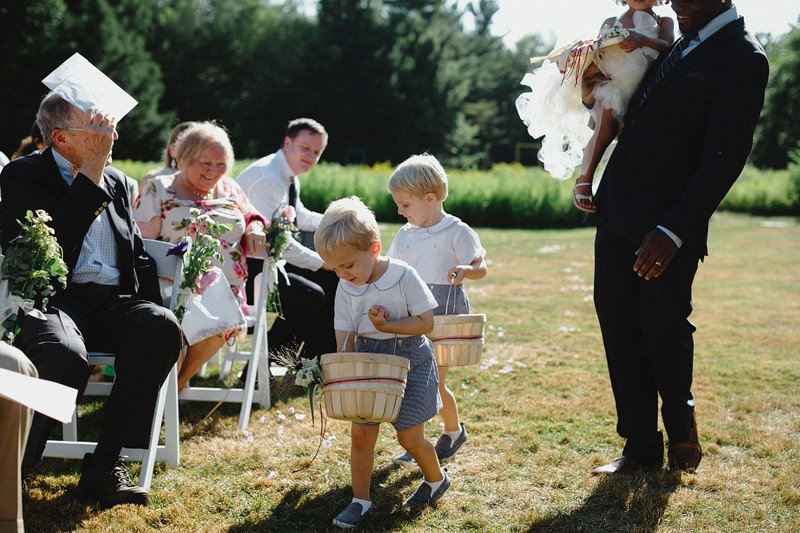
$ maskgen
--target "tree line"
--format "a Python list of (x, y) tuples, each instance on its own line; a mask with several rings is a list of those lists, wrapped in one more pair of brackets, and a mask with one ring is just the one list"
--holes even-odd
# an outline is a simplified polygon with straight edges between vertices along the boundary
[[(474, 0), (463, 10), (452, 0), (318, 0), (315, 17), (304, 14), (297, 0), (278, 2), (262, 0), (31, 0), (0, 4), (0, 42), (4, 51), (0, 76), (0, 97), (4, 107), (0, 130), (0, 149), (10, 154), (31, 126), (38, 102), (46, 90), (40, 80), (74, 52), (80, 52), (138, 100), (139, 104), (119, 125), (121, 140), (115, 148), (116, 158), (158, 160), (168, 133), (177, 121), (215, 119), (228, 129), (238, 158), (255, 158), (279, 147), (287, 121), (298, 116), (313, 116), (327, 127), (332, 137), (324, 159), (344, 163), (398, 162), (410, 154), (428, 150), (452, 167), (488, 167), (494, 163), (513, 161), (515, 144), (531, 141), (514, 108), (523, 74), (531, 68), (528, 58), (548, 52), (553, 44), (535, 33), (523, 39), (511, 50), (489, 30), (498, 8), (496, 0)], [(768, 103), (753, 158), (759, 165), (784, 166), (800, 135), (797, 123), (785, 112), (787, 100), (797, 108), (797, 29), (776, 41), (763, 38), (789, 75), (772, 76)], [(475, 24), (469, 30), (464, 27), (465, 10), (469, 10)]]

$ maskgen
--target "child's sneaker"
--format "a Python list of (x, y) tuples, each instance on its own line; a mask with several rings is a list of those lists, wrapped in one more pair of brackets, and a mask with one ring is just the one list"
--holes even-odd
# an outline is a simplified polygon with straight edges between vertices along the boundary
[(406, 451), (405, 453), (399, 456), (394, 459), (394, 463), (407, 468), (416, 468), (417, 464), (414, 458)]
[(448, 459), (454, 456), (457, 452), (468, 439), (468, 435), (463, 423), (461, 423), (461, 433), (454, 443), (451, 441), (451, 437), (445, 434), (440, 435), (435, 446), (437, 456), (440, 461)]
[(450, 488), (451, 482), (446, 469), (443, 469), (444, 475), (443, 481), (435, 492), (431, 495), (431, 487), (427, 482), (423, 481), (419, 488), (415, 491), (416, 492), (403, 503), (403, 508), (412, 512), (420, 510), (427, 505), (434, 506), (446, 491)]
[(373, 509), (372, 507), (364, 513), (362, 504), (355, 502), (351, 502), (348, 506), (341, 511), (333, 520), (333, 525), (342, 528), (354, 528), (371, 515)]

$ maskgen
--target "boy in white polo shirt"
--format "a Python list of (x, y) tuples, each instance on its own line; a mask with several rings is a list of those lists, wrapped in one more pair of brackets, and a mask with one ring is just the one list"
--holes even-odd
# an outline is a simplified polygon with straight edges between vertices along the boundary
[[(466, 279), (481, 279), (487, 274), (484, 250), (476, 232), (458, 218), (446, 213), (442, 207), (448, 192), (448, 176), (439, 162), (432, 154), (413, 155), (397, 167), (389, 178), (388, 189), (398, 207), (398, 212), (409, 221), (401, 228), (387, 252), (387, 256), (403, 260), (414, 267), (435, 296), (438, 305), (434, 310), (434, 315), (470, 313), (469, 301), (461, 283)], [(439, 390), (443, 404), (440, 414), (444, 422), (444, 431), (437, 441), (435, 448), (440, 461), (452, 458), (468, 438), (464, 424), (460, 422), (455, 396), (445, 383), (448, 367), (439, 367)], [(399, 465), (414, 466), (414, 459), (406, 453), (394, 459)]]

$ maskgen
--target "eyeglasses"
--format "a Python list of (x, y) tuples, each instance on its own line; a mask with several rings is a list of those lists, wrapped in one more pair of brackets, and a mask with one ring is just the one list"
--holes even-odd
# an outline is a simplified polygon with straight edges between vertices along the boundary
[(76, 128), (68, 127), (64, 128), (58, 127), (60, 128), (55, 128), (53, 129), (58, 129), (64, 131), (84, 131), (84, 129), (82, 128)]

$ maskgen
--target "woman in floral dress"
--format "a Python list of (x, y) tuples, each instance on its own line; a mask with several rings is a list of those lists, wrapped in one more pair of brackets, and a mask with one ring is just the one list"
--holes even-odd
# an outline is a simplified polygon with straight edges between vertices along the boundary
[[(238, 184), (226, 174), (232, 169), (234, 159), (232, 146), (226, 132), (211, 122), (199, 122), (189, 128), (178, 138), (176, 146), (177, 173), (153, 178), (143, 190), (133, 209), (135, 218), (144, 238), (161, 240), (176, 243), (185, 235), (193, 236), (200, 228), (195, 227), (191, 210), (195, 209), (212, 217), (215, 222), (229, 224), (232, 229), (220, 236), (224, 262), (215, 265), (222, 269), (236, 297), (244, 310), (246, 306), (244, 288), (247, 277), (246, 255), (263, 256), (266, 248), (265, 219), (254, 207)], [(216, 353), (229, 338), (240, 330), (235, 329), (223, 335), (214, 336), (191, 345), (179, 372), (179, 390), (183, 388), (200, 367)]]

